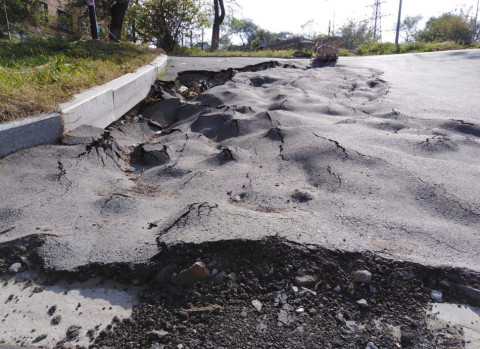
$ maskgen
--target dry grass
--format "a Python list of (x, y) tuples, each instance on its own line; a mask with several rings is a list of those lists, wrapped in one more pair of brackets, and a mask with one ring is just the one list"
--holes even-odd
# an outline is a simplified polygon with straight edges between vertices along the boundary
[(0, 122), (6, 122), (57, 110), (60, 103), (67, 102), (75, 94), (97, 85), (102, 84), (151, 62), (161, 51), (127, 44), (121, 44), (86, 42), (74, 43), (58, 40), (49, 41), (20, 43), (0, 42), (0, 99)]

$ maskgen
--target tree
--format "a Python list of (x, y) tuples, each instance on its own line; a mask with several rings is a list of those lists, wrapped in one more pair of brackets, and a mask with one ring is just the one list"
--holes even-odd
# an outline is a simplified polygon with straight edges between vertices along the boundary
[[(125, 14), (129, 6), (130, 0), (95, 0), (95, 5), (98, 18), (102, 20), (107, 20), (108, 27), (109, 33), (109, 40), (112, 41), (118, 42), (121, 40), (121, 36), (122, 30)], [(75, 0), (77, 6), (84, 6), (86, 1), (80, 0)]]
[(168, 52), (172, 52), (177, 45), (181, 34), (184, 33), (188, 34), (194, 29), (206, 22), (206, 16), (199, 2), (194, 0), (146, 0), (140, 10), (138, 18), (136, 22), (138, 33), (144, 42), (148, 42), (155, 41), (156, 46), (164, 49)]
[(1, 4), (0, 19), (0, 39), (5, 31), (10, 36), (10, 30), (19, 31), (22, 24), (28, 22), (32, 24), (35, 24), (39, 18), (35, 15), (39, 6), (39, 2), (35, 0), (2, 0), (0, 4)]
[(247, 18), (241, 19), (237, 19), (233, 17), (228, 24), (228, 35), (236, 35), (241, 40), (244, 47), (250, 45), (257, 35), (259, 30), (259, 28), (252, 20)]
[(307, 39), (311, 39), (312, 40), (317, 34), (315, 28), (318, 27), (318, 23), (317, 23), (312, 19), (310, 20), (309, 20), (302, 25), (301, 24), (302, 33), (303, 37)]
[(472, 40), (473, 24), (471, 20), (461, 12), (460, 14), (456, 14), (449, 12), (451, 13), (445, 13), (439, 17), (433, 17), (428, 20), (425, 28), (417, 33), (416, 38), (417, 41), (431, 42), (436, 41), (440, 42), (453, 41), (464, 44), (470, 44)]
[(214, 2), (214, 18), (212, 30), (211, 51), (213, 52), (218, 50), (219, 46), (220, 34), (220, 28), (224, 20), (225, 16), (225, 10), (224, 1), (222, 0), (213, 0)]
[(366, 21), (356, 22), (350, 19), (348, 22), (338, 29), (337, 34), (341, 37), (340, 43), (340, 47), (348, 49), (352, 49), (352, 47), (369, 42), (373, 41), (374, 34), (372, 30)]
[(140, 5), (139, 0), (134, 0), (134, 2), (131, 2), (127, 11), (125, 14), (124, 23), (122, 30), (122, 38), (128, 41), (136, 43), (139, 39), (138, 31), (137, 27), (142, 5)]
[(400, 25), (400, 30), (403, 34), (404, 39), (405, 43), (411, 43), (415, 41), (415, 39), (417, 32), (417, 27), (422, 18), (421, 14), (416, 16), (406, 16)]

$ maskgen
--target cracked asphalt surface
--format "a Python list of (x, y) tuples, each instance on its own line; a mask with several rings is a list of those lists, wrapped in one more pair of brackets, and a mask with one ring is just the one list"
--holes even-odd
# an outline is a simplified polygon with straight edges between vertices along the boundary
[[(0, 235), (0, 244), (23, 241), (34, 235), (41, 238), (35, 247), (40, 270), (72, 272), (91, 266), (126, 265), (133, 269), (146, 264), (165, 247), (182, 242), (195, 243), (235, 239), (261, 239), (268, 236), (277, 236), (299, 243), (349, 251), (371, 251), (384, 256), (430, 265), (460, 267), (480, 272), (480, 186), (480, 130), (478, 89), (480, 78), (480, 50), (365, 58), (341, 58), (335, 67), (308, 69), (309, 60), (279, 60), (279, 65), (234, 72), (221, 83), (210, 77), (210, 88), (196, 98), (188, 101), (174, 91), (164, 94), (164, 100), (147, 106), (140, 121), (113, 126), (108, 131), (87, 127), (75, 131), (60, 145), (41, 146), (18, 152), (0, 160), (0, 230), (14, 226)], [(196, 70), (188, 78), (209, 76), (197, 71), (237, 68), (268, 61), (264, 59), (229, 58), (225, 59), (171, 57), (168, 62), (167, 80), (186, 70)]]

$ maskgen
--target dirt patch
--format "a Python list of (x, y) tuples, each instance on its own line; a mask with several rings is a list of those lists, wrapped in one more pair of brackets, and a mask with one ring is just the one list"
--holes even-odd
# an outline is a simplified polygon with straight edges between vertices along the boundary
[[(451, 285), (458, 283), (479, 284), (479, 276), (460, 270), (428, 268), (415, 264), (392, 261), (370, 254), (336, 252), (296, 245), (273, 238), (258, 242), (239, 241), (177, 246), (172, 249), (166, 248), (158, 257), (158, 272), (142, 294), (141, 303), (134, 308), (132, 318), (122, 321), (110, 333), (104, 332), (96, 338), (92, 348), (298, 348), (364, 348), (370, 343), (379, 348), (450, 348), (463, 348), (461, 331), (454, 327), (430, 328), (427, 323), (426, 309), (431, 305), (430, 293), (433, 289), (441, 290), (444, 302), (475, 303)], [(176, 285), (178, 278), (175, 274), (197, 261), (203, 261), (213, 276), (187, 285)], [(362, 280), (359, 271), (368, 271), (373, 276)]]

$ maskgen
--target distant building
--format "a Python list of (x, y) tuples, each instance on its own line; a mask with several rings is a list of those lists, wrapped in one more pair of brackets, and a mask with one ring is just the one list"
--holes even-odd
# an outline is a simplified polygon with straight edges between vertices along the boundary
[(297, 51), (308, 50), (312, 49), (316, 42), (300, 37), (293, 37), (295, 38), (286, 39), (282, 40), (280, 39), (273, 42), (267, 45), (267, 49), (276, 50), (280, 50), (293, 49)]
[(82, 32), (88, 30), (88, 18), (86, 2), (84, 7), (73, 6), (71, 0), (42, 0), (39, 4), (39, 10), (44, 16), (46, 24), (51, 34), (64, 37), (70, 36), (75, 32)]

